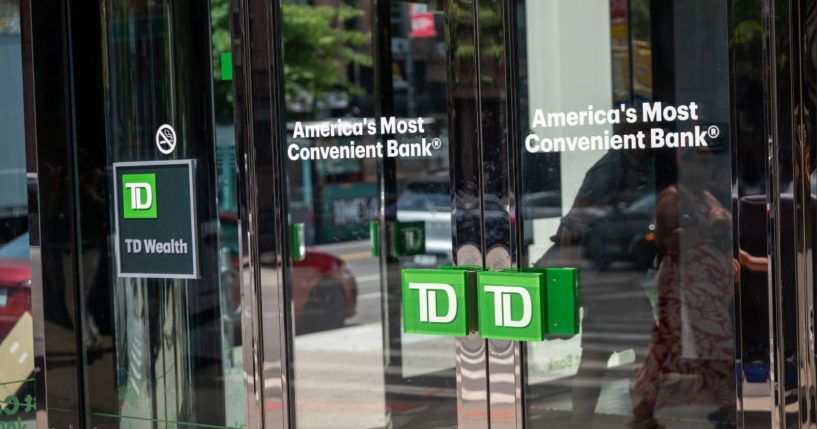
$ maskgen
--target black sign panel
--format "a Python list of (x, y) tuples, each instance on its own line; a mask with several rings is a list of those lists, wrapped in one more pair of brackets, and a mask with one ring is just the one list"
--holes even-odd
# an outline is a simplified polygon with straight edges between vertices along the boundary
[(196, 232), (195, 198), (192, 160), (175, 160), (171, 161), (155, 161), (114, 163), (114, 200), (116, 213), (115, 250), (118, 276), (132, 278), (160, 278), (193, 279), (198, 277), (198, 247)]

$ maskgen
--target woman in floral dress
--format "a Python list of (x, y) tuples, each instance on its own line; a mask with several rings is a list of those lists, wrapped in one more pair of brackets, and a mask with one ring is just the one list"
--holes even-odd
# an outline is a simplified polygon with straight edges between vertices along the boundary
[(647, 357), (636, 373), (633, 428), (659, 428), (653, 413), (664, 404), (699, 404), (734, 410), (735, 397), (734, 334), (732, 311), (735, 267), (731, 246), (731, 214), (707, 189), (714, 155), (684, 149), (679, 167), (682, 177), (678, 184), (667, 188), (659, 196), (656, 205), (656, 239), (661, 253), (657, 279), (657, 322)]

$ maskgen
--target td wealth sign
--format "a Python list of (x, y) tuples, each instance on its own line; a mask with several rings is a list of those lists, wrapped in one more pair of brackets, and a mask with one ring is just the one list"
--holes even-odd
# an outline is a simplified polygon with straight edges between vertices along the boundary
[(193, 160), (174, 160), (168, 161), (124, 162), (114, 163), (115, 245), (117, 272), (119, 278), (157, 278), (194, 279), (198, 277), (198, 254), (193, 167)]

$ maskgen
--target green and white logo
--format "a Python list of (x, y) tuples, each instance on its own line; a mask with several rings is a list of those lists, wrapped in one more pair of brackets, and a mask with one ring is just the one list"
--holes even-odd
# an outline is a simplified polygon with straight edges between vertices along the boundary
[(479, 334), (484, 338), (527, 341), (541, 341), (544, 337), (545, 331), (543, 310), (544, 306), (544, 286), (541, 273), (497, 272), (479, 272), (477, 276), (477, 291), (479, 314)]
[(200, 232), (196, 212), (194, 160), (169, 160), (165, 161), (141, 161), (112, 163), (115, 210), (115, 248), (117, 276), (123, 278), (148, 278), (193, 279), (199, 278), (199, 263), (198, 239)]
[(156, 188), (156, 175), (152, 173), (146, 173), (144, 174), (126, 174), (122, 175), (123, 216), (126, 219), (157, 219)]
[(410, 333), (417, 333), (462, 336), (468, 334), (471, 324), (470, 313), (473, 311), (469, 305), (469, 294), (467, 290), (468, 277), (474, 274), (465, 271), (405, 269), (403, 273), (403, 286), (404, 306), (403, 311), (404, 331)]
[[(450, 323), (455, 319), (458, 305), (454, 288), (450, 285), (439, 283), (410, 283), (408, 288), (419, 292), (419, 321), (425, 323)], [(443, 293), (445, 298), (439, 301), (446, 302), (443, 315), (440, 314), (440, 307), (437, 302), (437, 297), (439, 292)]]
[(421, 221), (399, 221), (389, 225), (392, 235), (392, 255), (396, 257), (415, 255), (421, 255), (426, 253), (425, 244), (426, 240), (425, 229), (425, 222)]
[(488, 339), (523, 341), (542, 341), (546, 335), (573, 336), (579, 332), (579, 316), (578, 271), (574, 268), (557, 268), (510, 270), (499, 272), (482, 271), (482, 267), (469, 267), (459, 266), (433, 270), (415, 269), (403, 269), (403, 309), (404, 331), (410, 333), (465, 336), (477, 325), (481, 337)]
[[(531, 296), (529, 291), (523, 287), (511, 286), (495, 286), (485, 285), (483, 291), (494, 295), (494, 325), (500, 327), (506, 327), (523, 328), (530, 325), (532, 317), (532, 311)], [(512, 305), (513, 299), (518, 297), (521, 301), (521, 312), (516, 312), (519, 317), (517, 320), (514, 319), (516, 306)]]

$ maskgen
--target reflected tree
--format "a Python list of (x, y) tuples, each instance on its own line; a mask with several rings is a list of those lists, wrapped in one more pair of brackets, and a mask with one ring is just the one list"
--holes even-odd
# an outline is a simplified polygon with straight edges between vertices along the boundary
[(329, 6), (318, 6), (299, 4), (286, 0), (282, 5), (282, 33), (284, 57), (284, 77), (287, 100), (287, 109), (292, 113), (309, 115), (324, 107), (329, 101), (340, 100), (363, 93), (362, 89), (348, 78), (347, 67), (354, 65), (371, 66), (373, 61), (371, 55), (360, 49), (370, 42), (370, 35), (354, 28), (354, 20), (364, 15), (364, 10), (349, 5)]
[[(363, 93), (362, 89), (348, 77), (347, 68), (354, 65), (369, 67), (374, 62), (368, 49), (364, 49), (370, 42), (370, 35), (357, 29), (356, 20), (366, 15), (363, 9), (345, 4), (335, 6), (302, 4), (289, 0), (282, 2), (282, 35), (284, 58), (284, 82), (287, 99), (287, 108), (291, 114), (309, 116), (333, 102), (343, 101)], [(232, 110), (232, 89), (230, 84), (221, 80), (221, 53), (230, 52), (230, 31), (229, 24), (230, 0), (211, 0), (212, 52), (213, 61), (214, 93), (217, 119), (229, 121)]]
[(20, 29), (19, 0), (0, 0), (0, 34), (20, 34)]

